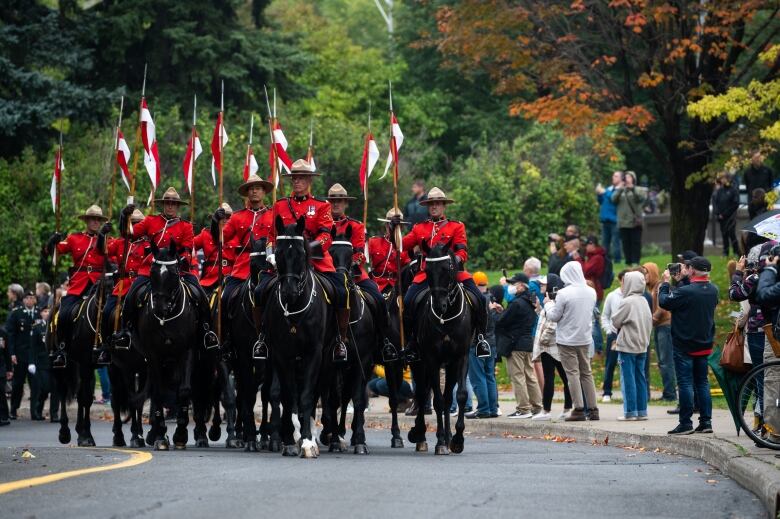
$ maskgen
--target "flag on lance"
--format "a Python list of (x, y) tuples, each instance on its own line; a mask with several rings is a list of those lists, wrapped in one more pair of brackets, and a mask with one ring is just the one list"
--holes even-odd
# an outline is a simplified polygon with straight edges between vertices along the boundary
[(57, 185), (61, 178), (61, 172), (65, 169), (62, 157), (61, 148), (59, 147), (55, 153), (55, 161), (50, 191), (53, 209), (56, 214), (57, 203), (59, 196)]
[[(275, 153), (269, 153), (269, 163), (274, 171), (280, 171), (283, 167), (289, 175), (292, 166), (292, 162), (286, 151), (288, 143), (283, 133), (281, 126), (278, 121), (274, 120), (273, 129), (273, 144), (275, 147)], [(278, 162), (278, 166), (273, 165), (273, 156), (275, 155)], [(274, 181), (275, 185), (278, 185), (278, 176), (274, 174)]]
[(379, 158), (379, 151), (372, 134), (370, 132), (366, 139), (359, 173), (359, 177), (361, 188), (364, 194), (367, 192), (368, 180)]
[[(219, 112), (211, 143), (212, 159), (212, 177), (213, 185), (216, 186), (216, 171), (222, 172), (222, 163), (221, 159), (222, 150), (228, 141), (228, 136), (225, 129), (223, 121), (223, 113)], [(221, 135), (221, 148), (220, 145), (220, 133)]]
[(380, 179), (386, 176), (394, 160), (397, 160), (398, 151), (401, 147), (404, 140), (403, 134), (394, 113), (391, 113), (391, 125), (392, 133), (390, 145), (391, 148), (389, 153), (384, 171)]
[(194, 177), (193, 173), (194, 169), (194, 163), (202, 153), (202, 146), (197, 131), (193, 130), (187, 146), (183, 163), (183, 168), (185, 183), (190, 194), (192, 194), (193, 188)]
[(154, 192), (160, 181), (160, 163), (154, 123), (146, 102), (145, 97), (141, 103), (141, 131), (142, 141), (144, 148), (144, 163), (150, 178)]
[(121, 131), (122, 130), (117, 130), (117, 152), (116, 159), (121, 171), (122, 179), (129, 191), (130, 189), (130, 175), (128, 167), (131, 155), (129, 147)]
[(251, 146), (249, 146), (247, 151), (247, 155), (243, 171), (243, 178), (246, 183), (250, 175), (256, 175), (259, 169), (259, 166), (254, 155), (252, 151)]

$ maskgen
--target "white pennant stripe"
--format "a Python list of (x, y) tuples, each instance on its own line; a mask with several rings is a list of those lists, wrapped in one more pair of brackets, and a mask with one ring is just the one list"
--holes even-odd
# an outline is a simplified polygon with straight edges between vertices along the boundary
[[(124, 137), (119, 139), (117, 147), (122, 154), (124, 158), (126, 166), (130, 164), (130, 150)], [(128, 180), (123, 171), (121, 171), (121, 175), (122, 179), (126, 186), (129, 191), (130, 187)]]
[(255, 154), (250, 154), (249, 159), (249, 174), (251, 175), (255, 174), (259, 171), (259, 167), (254, 155)]
[(287, 146), (288, 148), (288, 143), (281, 129), (275, 129), (273, 133), (274, 135), (274, 141), (282, 146), (282, 147), (286, 152)]
[[(401, 131), (400, 127), (396, 122), (392, 126), (392, 133), (395, 138), (396, 144), (396, 152), (400, 151), (404, 138), (403, 134)], [(390, 150), (388, 156), (385, 168), (380, 180), (386, 176), (393, 161), (393, 157), (392, 150)]]
[(368, 159), (367, 178), (370, 178), (373, 169), (378, 161), (380, 154), (378, 148), (374, 139), (369, 139)]
[(56, 193), (57, 189), (56, 184), (56, 176), (52, 175), (52, 180), (51, 184), (50, 191), (51, 198), (53, 211), (56, 213)]

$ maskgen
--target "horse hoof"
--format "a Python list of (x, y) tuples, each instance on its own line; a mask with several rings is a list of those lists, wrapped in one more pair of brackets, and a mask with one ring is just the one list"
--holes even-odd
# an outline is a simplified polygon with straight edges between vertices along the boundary
[(186, 443), (174, 443), (174, 449), (177, 450), (186, 450)]
[(115, 447), (126, 447), (126, 442), (124, 438), (124, 436), (121, 436), (115, 435), (113, 439), (112, 446)]
[(329, 443), (329, 447), (328, 452), (338, 452), (340, 453), (345, 451), (343, 450), (345, 450), (340, 442), (337, 441)]
[(319, 453), (317, 448), (316, 443), (311, 440), (305, 439), (302, 443), (300, 453), (300, 457), (307, 459), (316, 459)]
[(459, 454), (463, 452), (464, 448), (464, 443), (462, 439), (458, 441), (454, 439), (450, 441), (449, 448), (453, 453)]
[(282, 455), (284, 456), (297, 457), (299, 454), (298, 446), (294, 444), (292, 445), (284, 445), (283, 449), (282, 450)]
[(142, 448), (145, 446), (144, 441), (141, 437), (132, 437), (130, 441), (130, 447), (137, 448)]
[(66, 444), (70, 443), (71, 439), (71, 433), (69, 429), (70, 428), (61, 428), (59, 432), (59, 434), (58, 439), (61, 444)]
[(369, 455), (369, 451), (366, 445), (364, 444), (358, 444), (354, 446), (353, 454), (365, 455)]
[(446, 445), (436, 445), (435, 450), (435, 455), (448, 455), (451, 453), (450, 452)]
[(391, 448), (404, 448), (404, 443), (402, 438), (399, 437), (395, 437), (391, 439)]
[(244, 452), (258, 452), (256, 441), (247, 441), (245, 444), (244, 448)]
[(195, 441), (195, 447), (198, 448), (209, 448), (210, 446), (208, 440), (205, 438), (200, 438)]
[(234, 449), (243, 448), (243, 441), (237, 438), (228, 438), (225, 443), (225, 447), (229, 449)]
[(169, 441), (167, 439), (163, 439), (161, 440), (155, 440), (153, 444), (153, 449), (156, 451), (168, 451), (170, 447)]
[(208, 433), (208, 437), (212, 442), (216, 442), (220, 439), (221, 435), (221, 428), (219, 427), (212, 426), (211, 428), (210, 426)]
[(270, 440), (269, 441), (268, 450), (271, 452), (280, 452), (282, 448), (282, 444), (280, 440), (276, 439), (272, 439)]
[(95, 447), (95, 443), (93, 438), (90, 436), (85, 436), (78, 438), (77, 443), (78, 447)]
[(424, 441), (416, 443), (416, 452), (428, 452), (428, 446), (427, 441)]
[(266, 438), (261, 438), (260, 442), (259, 440), (258, 450), (262, 451), (267, 450), (269, 450), (269, 440)]

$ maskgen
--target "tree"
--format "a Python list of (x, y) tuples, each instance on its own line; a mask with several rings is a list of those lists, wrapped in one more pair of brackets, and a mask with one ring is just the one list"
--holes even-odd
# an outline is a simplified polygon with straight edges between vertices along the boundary
[(438, 10), (438, 34), (430, 38), (455, 67), (465, 71), (487, 71), (496, 83), (495, 92), (516, 95), (509, 108), (513, 114), (557, 125), (569, 136), (589, 134), (600, 152), (609, 154), (615, 143), (608, 132), (618, 126), (624, 135), (641, 139), (670, 183), (672, 199), (671, 239), (674, 250), (692, 249), (701, 251), (708, 218), (711, 183), (700, 181), (700, 173), (713, 159), (712, 145), (733, 125), (729, 120), (703, 122), (687, 116), (686, 104), (707, 94), (721, 94), (730, 87), (748, 82), (756, 73), (763, 82), (777, 77), (780, 60), (758, 71), (755, 65), (761, 51), (776, 38), (780, 28), (780, 2), (717, 0), (705, 2), (676, 2), (657, 0), (551, 0), (547, 1), (465, 0)]

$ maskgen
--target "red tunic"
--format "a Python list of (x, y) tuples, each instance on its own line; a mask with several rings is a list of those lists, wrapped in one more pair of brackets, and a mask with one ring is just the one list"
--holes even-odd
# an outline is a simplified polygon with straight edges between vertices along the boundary
[[(125, 296), (131, 285), (137, 276), (144, 260), (145, 250), (149, 242), (145, 239), (139, 239), (129, 243), (126, 261), (124, 268), (124, 280), (121, 284), (121, 291), (119, 279), (117, 280), (112, 293), (116, 296)], [(118, 265), (122, 262), (126, 238), (114, 238), (109, 240), (107, 247), (108, 256), (110, 261)]]
[[(204, 257), (204, 261), (200, 275), (200, 282), (203, 287), (212, 287), (219, 281), (219, 272), (217, 268), (218, 258), (219, 252), (208, 228), (204, 228), (193, 240), (194, 246), (194, 250), (203, 250)], [(234, 249), (226, 236), (224, 238), (226, 244), (223, 248), (222, 261), (222, 272), (224, 277), (230, 275), (234, 267), (234, 262), (235, 258)]]
[[(435, 222), (430, 219), (416, 224), (404, 238), (402, 243), (404, 252), (410, 253), (414, 247), (426, 242), (431, 248), (439, 244), (450, 243), (450, 247), (456, 256), (460, 258), (464, 266), (468, 258), (466, 232), (464, 223), (452, 220), (442, 219)], [(420, 272), (414, 277), (413, 282), (417, 284), (426, 280), (424, 260)], [(457, 273), (456, 278), (460, 283), (471, 278), (471, 274), (464, 270)]]
[(345, 216), (343, 216), (339, 219), (334, 221), (337, 234), (344, 235), (348, 227), (352, 227), (351, 240), (353, 248), (353, 262), (359, 266), (361, 274), (353, 276), (355, 282), (361, 282), (369, 278), (364, 266), (366, 259), (364, 251), (365, 249), (365, 229), (361, 221)]
[(98, 234), (90, 234), (83, 232), (69, 234), (65, 239), (56, 245), (57, 255), (70, 254), (73, 261), (73, 268), (69, 283), (67, 295), (81, 296), (90, 283), (95, 283), (102, 275), (105, 264), (105, 255), (97, 249)]
[[(160, 248), (168, 247), (170, 241), (174, 240), (179, 251), (179, 256), (191, 264), (192, 260), (191, 255), (193, 244), (193, 228), (190, 222), (177, 218), (169, 219), (159, 214), (146, 216), (141, 222), (133, 225), (132, 237), (136, 239), (146, 237)], [(150, 252), (145, 258), (138, 275), (149, 276), (153, 258)], [(188, 274), (189, 270), (181, 269), (179, 274)]]
[[(308, 241), (319, 240), (322, 245), (324, 259), (312, 259), (312, 265), (318, 272), (335, 272), (331, 256), (328, 252), (332, 239), (330, 234), (333, 224), (330, 205), (328, 201), (315, 198), (309, 195), (299, 197), (294, 196), (278, 200), (273, 207), (272, 221), (275, 221), (277, 215), (282, 217), (284, 225), (294, 224), (300, 216), (305, 216), (305, 225), (304, 236)], [(269, 235), (269, 242), (274, 243), (276, 236), (276, 228), (272, 226)]]
[(223, 227), (223, 239), (232, 244), (231, 252), (236, 256), (231, 276), (245, 281), (250, 276), (250, 258), (251, 248), (249, 236), (250, 230), (253, 238), (257, 240), (268, 237), (273, 227), (273, 212), (268, 208), (264, 207), (257, 210), (246, 208), (234, 213)]
[[(380, 291), (384, 291), (386, 287), (395, 285), (397, 273), (397, 267), (396, 260), (397, 252), (389, 239), (385, 236), (376, 236), (369, 239), (368, 244), (369, 258), (371, 262), (372, 270), (372, 277), (376, 282)], [(401, 266), (403, 267), (410, 263), (410, 260), (406, 254), (401, 254)]]

